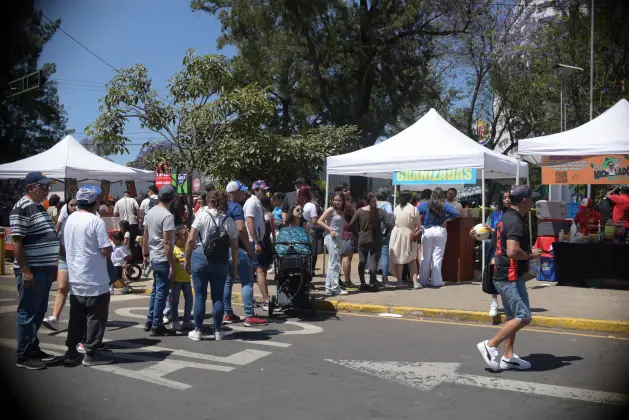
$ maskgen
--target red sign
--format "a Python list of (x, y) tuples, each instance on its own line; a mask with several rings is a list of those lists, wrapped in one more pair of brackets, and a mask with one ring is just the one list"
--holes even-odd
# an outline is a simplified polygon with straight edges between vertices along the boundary
[(193, 183), (193, 191), (197, 192), (198, 191), (199, 191), (201, 187), (201, 183), (199, 178), (194, 178)]
[(166, 185), (171, 185), (172, 183), (172, 177), (170, 173), (156, 173), (155, 180), (155, 184), (158, 189)]

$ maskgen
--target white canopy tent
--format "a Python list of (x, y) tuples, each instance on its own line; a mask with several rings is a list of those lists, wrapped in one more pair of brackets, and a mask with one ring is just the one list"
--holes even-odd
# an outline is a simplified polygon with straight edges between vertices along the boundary
[(592, 156), (608, 154), (629, 154), (629, 101), (622, 99), (602, 114), (588, 122), (580, 126), (570, 130), (550, 135), (527, 139), (518, 140), (518, 154), (529, 161), (539, 164), (542, 156)]
[(105, 180), (113, 182), (137, 180), (152, 181), (155, 176), (153, 171), (140, 170), (117, 164), (90, 152), (73, 137), (69, 135), (48, 150), (34, 156), (11, 163), (0, 165), (0, 179), (23, 178), (31, 171), (40, 171), (50, 178), (57, 179), (69, 179), (74, 178), (80, 180), (86, 179), (99, 180)]
[[(384, 142), (353, 152), (327, 158), (326, 173), (326, 201), (329, 193), (329, 174), (391, 179), (395, 171), (422, 170), (435, 170), (465, 168), (480, 169), (482, 177), (482, 198), (484, 203), (485, 197), (484, 179), (498, 179), (513, 178), (516, 174), (528, 178), (528, 164), (489, 149), (469, 138), (447, 122), (436, 110), (433, 109), (412, 125)], [(483, 220), (485, 220), (485, 205), (482, 209)]]

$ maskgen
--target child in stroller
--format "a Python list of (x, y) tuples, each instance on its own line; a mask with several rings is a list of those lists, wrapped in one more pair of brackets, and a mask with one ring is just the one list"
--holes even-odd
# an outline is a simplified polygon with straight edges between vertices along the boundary
[(124, 220), (119, 222), (120, 232), (123, 236), (123, 243), (129, 251), (129, 255), (125, 259), (125, 265), (123, 266), (124, 276), (127, 282), (140, 280), (142, 273), (142, 267), (141, 265), (143, 261), (141, 245), (136, 241), (132, 244), (130, 240), (131, 236), (129, 222)]
[(269, 306), (268, 316), (272, 316), (275, 309), (295, 309), (300, 310), (309, 309), (313, 317), (316, 313), (314, 298), (310, 296), (310, 284), (312, 280), (312, 248), (309, 234), (303, 227), (290, 225), (280, 230), (273, 245), (276, 288), (276, 296), (272, 296)]

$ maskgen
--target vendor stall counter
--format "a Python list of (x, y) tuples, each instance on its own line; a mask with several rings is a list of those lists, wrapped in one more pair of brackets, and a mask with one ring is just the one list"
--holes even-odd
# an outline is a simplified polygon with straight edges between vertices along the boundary
[(553, 245), (556, 275), (558, 284), (569, 285), (585, 285), (585, 281), (591, 279), (612, 279), (629, 281), (629, 244), (608, 242), (596, 243), (581, 243), (555, 242)]
[(470, 281), (474, 279), (474, 269), (475, 265), (474, 244), (475, 239), (469, 235), (470, 230), (477, 224), (478, 219), (473, 217), (460, 217), (447, 223), (447, 240), (442, 269), (443, 281), (454, 282)]

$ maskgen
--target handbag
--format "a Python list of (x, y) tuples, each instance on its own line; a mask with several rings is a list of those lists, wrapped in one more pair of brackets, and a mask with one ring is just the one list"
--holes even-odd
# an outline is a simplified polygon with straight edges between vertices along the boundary
[(423, 231), (421, 226), (418, 227), (411, 231), (411, 235), (410, 236), (411, 242), (416, 242), (420, 240), (422, 235), (422, 231)]
[(493, 273), (494, 265), (488, 265), (483, 273), (482, 278), (482, 289), (484, 293), (489, 294), (495, 295), (499, 294), (495, 287), (493, 280)]

